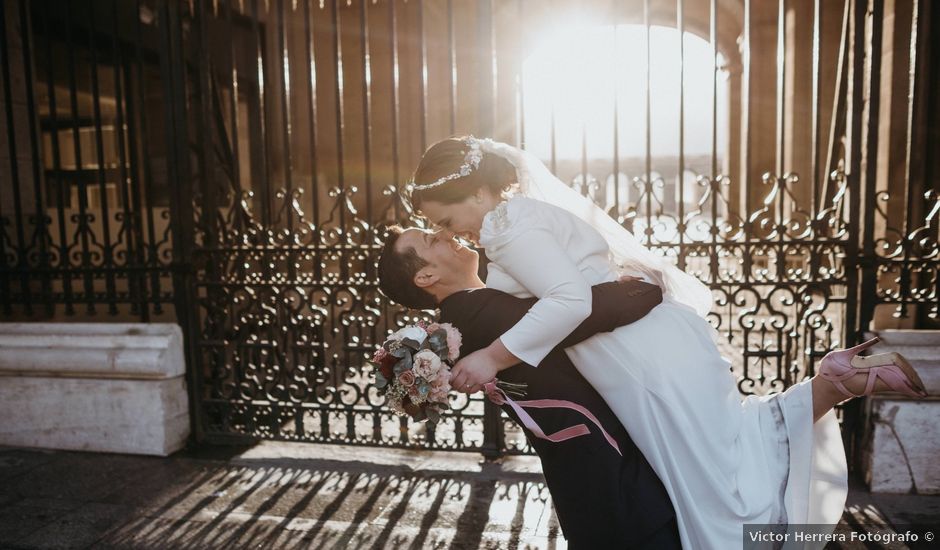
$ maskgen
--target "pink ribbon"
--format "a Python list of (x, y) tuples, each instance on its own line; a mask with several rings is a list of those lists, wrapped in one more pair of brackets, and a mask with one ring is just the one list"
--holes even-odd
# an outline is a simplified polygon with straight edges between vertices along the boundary
[(490, 401), (497, 405), (508, 404), (516, 413), (525, 427), (539, 438), (554, 442), (560, 442), (577, 437), (590, 434), (589, 428), (584, 424), (578, 424), (558, 431), (547, 436), (535, 421), (523, 408), (563, 408), (577, 411), (586, 417), (599, 428), (608, 442), (622, 457), (622, 454), (616, 441), (608, 434), (599, 421), (592, 413), (582, 406), (566, 400), (547, 399), (520, 401), (514, 401), (501, 389), (497, 387), (495, 380), (484, 384), (484, 391)]

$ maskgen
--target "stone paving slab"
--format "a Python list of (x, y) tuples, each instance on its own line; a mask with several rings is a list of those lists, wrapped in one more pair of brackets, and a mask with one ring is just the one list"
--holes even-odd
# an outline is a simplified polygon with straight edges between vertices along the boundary
[[(117, 455), (0, 448), (0, 548), (235, 548), (474, 549), (479, 548), (566, 549), (536, 458), (516, 457), (484, 463), (478, 455), (300, 444), (266, 443), (250, 448), (212, 448), (178, 454), (166, 459)], [(888, 525), (894, 522), (935, 521), (940, 517), (940, 496), (871, 495), (856, 481), (840, 529), (849, 530), (854, 525)]]

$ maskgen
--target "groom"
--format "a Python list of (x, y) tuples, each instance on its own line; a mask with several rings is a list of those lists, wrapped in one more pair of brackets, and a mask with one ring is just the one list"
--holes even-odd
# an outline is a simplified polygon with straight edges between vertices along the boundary
[[(525, 399), (564, 399), (588, 408), (616, 441), (622, 456), (617, 453), (593, 424), (576, 412), (566, 409), (533, 410), (529, 412), (547, 434), (580, 423), (588, 424), (592, 433), (556, 444), (536, 437), (525, 429), (528, 440), (541, 459), (544, 474), (564, 534), (571, 548), (605, 548), (681, 549), (673, 507), (664, 486), (604, 400), (576, 370), (563, 349), (601, 332), (609, 331), (642, 318), (663, 299), (659, 288), (639, 281), (605, 283), (593, 287), (593, 314), (537, 366), (517, 365), (499, 372), (500, 380), (527, 384)], [(536, 300), (519, 298), (485, 287), (478, 275), (478, 254), (439, 232), (391, 227), (378, 265), (381, 291), (398, 303), (416, 309), (441, 309), (440, 321), (452, 323), (462, 334), (461, 356), (483, 348), (520, 320)], [(519, 417), (505, 404), (502, 408), (519, 423)]]

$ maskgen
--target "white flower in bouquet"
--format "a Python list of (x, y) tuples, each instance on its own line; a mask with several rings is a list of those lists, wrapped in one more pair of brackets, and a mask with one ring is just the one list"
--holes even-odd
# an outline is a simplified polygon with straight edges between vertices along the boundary
[(442, 361), (437, 354), (430, 350), (422, 350), (415, 354), (413, 358), (414, 365), (413, 369), (416, 375), (419, 376), (429, 382), (433, 381), (437, 378), (443, 367)]
[(405, 339), (410, 339), (415, 341), (419, 345), (423, 344), (427, 336), (427, 332), (422, 328), (418, 326), (407, 326), (395, 332), (389, 337), (389, 341), (399, 342)]

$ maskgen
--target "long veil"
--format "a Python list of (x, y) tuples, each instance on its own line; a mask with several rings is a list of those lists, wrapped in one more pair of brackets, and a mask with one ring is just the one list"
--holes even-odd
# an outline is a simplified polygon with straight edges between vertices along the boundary
[(483, 151), (503, 157), (516, 168), (520, 193), (524, 196), (534, 198), (562, 208), (576, 215), (596, 229), (608, 243), (612, 259), (624, 272), (630, 271), (643, 273), (661, 287), (665, 296), (690, 307), (703, 317), (711, 310), (713, 300), (710, 290), (701, 281), (679, 269), (664, 258), (655, 254), (642, 245), (633, 234), (608, 215), (603, 209), (562, 182), (533, 154), (504, 143), (484, 138), (480, 143)]

